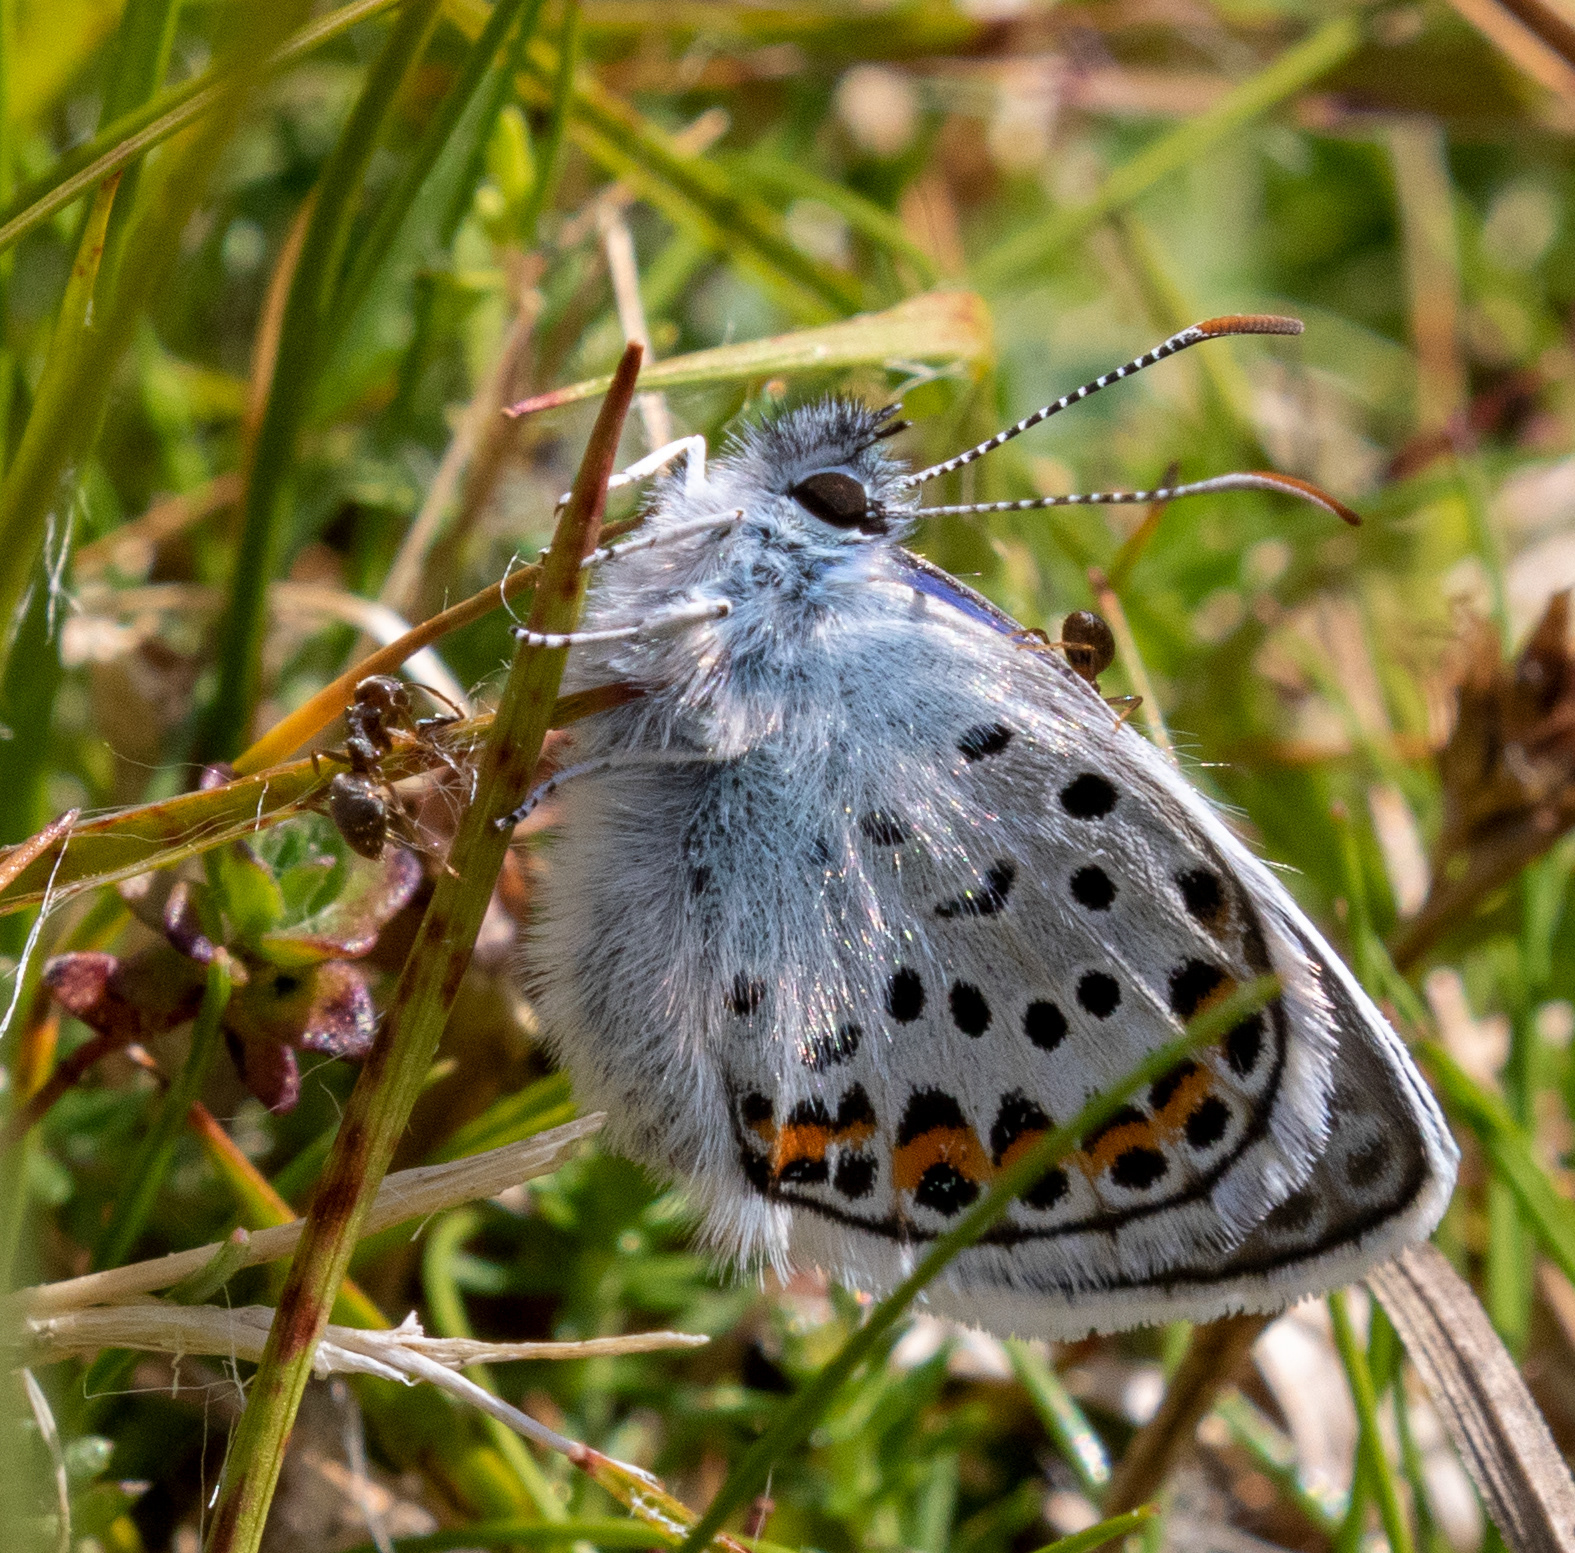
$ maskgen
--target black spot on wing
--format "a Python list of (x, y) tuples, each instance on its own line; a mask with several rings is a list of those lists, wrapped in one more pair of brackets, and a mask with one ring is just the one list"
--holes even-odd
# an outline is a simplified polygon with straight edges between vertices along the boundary
[(1250, 1075), (1256, 1066), (1262, 1049), (1264, 1029), (1263, 1013), (1259, 1011), (1250, 1015), (1235, 1026), (1227, 1035), (1224, 1042), (1227, 1059), (1237, 1075), (1244, 1078)]
[(1202, 960), (1192, 959), (1171, 972), (1169, 979), (1169, 1000), (1172, 1011), (1184, 1022), (1191, 1019), (1203, 1003), (1225, 980), (1225, 974), (1221, 969)]
[(843, 1196), (852, 1200), (858, 1200), (868, 1196), (873, 1190), (878, 1171), (877, 1161), (867, 1153), (844, 1153), (838, 1164), (833, 1181), (834, 1188)]
[(842, 1025), (831, 1035), (817, 1038), (801, 1051), (801, 1060), (806, 1067), (817, 1071), (849, 1061), (855, 1054), (862, 1038), (862, 1028), (852, 1023)]
[(1045, 1051), (1052, 1051), (1062, 1043), (1069, 1029), (1065, 1015), (1055, 1003), (1045, 1000), (1035, 1000), (1029, 1004), (1024, 1014), (1023, 1025), (1024, 1033), (1033, 1045)]
[(1162, 1111), (1183, 1083), (1198, 1071), (1197, 1065), (1189, 1060), (1183, 1060), (1150, 1085), (1149, 1102), (1154, 1111)]
[(1094, 773), (1082, 773), (1061, 790), (1060, 799), (1063, 809), (1073, 818), (1088, 820), (1102, 818), (1110, 813), (1117, 803), (1117, 791), (1107, 779)]
[(1111, 1178), (1117, 1185), (1130, 1190), (1147, 1190), (1159, 1182), (1168, 1173), (1168, 1163), (1163, 1153), (1153, 1148), (1139, 1146), (1127, 1149), (1117, 1156), (1110, 1169)]
[(1005, 909), (1017, 872), (1016, 865), (1008, 860), (999, 860), (989, 868), (983, 887), (965, 891), (961, 896), (937, 905), (935, 911), (937, 916), (949, 920), (964, 917), (988, 917)]
[(838, 1132), (846, 1132), (853, 1128), (874, 1127), (876, 1123), (876, 1114), (864, 1087), (856, 1083), (839, 1103), (834, 1126)]
[(1018, 1089), (1003, 1097), (990, 1133), (991, 1158), (998, 1167), (1010, 1147), (1026, 1134), (1041, 1133), (1049, 1129), (1051, 1124), (1048, 1114), (1022, 1091)]
[(1209, 1096), (1202, 1100), (1189, 1115), (1185, 1124), (1185, 1136), (1190, 1147), (1202, 1153), (1213, 1147), (1223, 1139), (1229, 1126), (1230, 1112), (1228, 1105), (1217, 1096)]
[(994, 722), (969, 728), (957, 741), (957, 748), (969, 762), (975, 762), (1004, 751), (1012, 740), (1013, 731), (1000, 722)]
[(1205, 926), (1212, 926), (1218, 923), (1225, 910), (1225, 896), (1219, 876), (1210, 870), (1200, 868), (1176, 875), (1176, 883), (1181, 893), (1185, 907), (1191, 916)]
[(893, 1019), (900, 1023), (910, 1023), (916, 1021), (921, 1015), (925, 1006), (925, 993), (922, 980), (918, 973), (910, 968), (900, 968), (890, 976), (887, 991), (887, 1009)]
[(755, 1012), (764, 997), (765, 985), (763, 981), (741, 973), (734, 978), (724, 1001), (731, 1012), (740, 1017), (747, 1017)]
[(1073, 874), (1069, 885), (1074, 899), (1085, 908), (1096, 912), (1108, 910), (1115, 900), (1116, 888), (1105, 870), (1097, 866), (1091, 865), (1080, 869)]
[(914, 1193), (915, 1202), (946, 1216), (952, 1216), (973, 1203), (979, 1195), (979, 1187), (948, 1162), (942, 1161), (930, 1165), (924, 1172)]
[(957, 1027), (970, 1037), (979, 1038), (986, 1032), (992, 1022), (992, 1011), (983, 993), (978, 987), (962, 982), (956, 982), (950, 990), (949, 1001), (952, 1015)]
[(1114, 977), (1102, 972), (1088, 972), (1080, 978), (1077, 988), (1078, 1002), (1085, 1011), (1097, 1018), (1107, 1018), (1120, 1006), (1121, 992), (1119, 984)]
[(886, 847), (900, 847), (913, 839), (914, 832), (900, 817), (887, 810), (874, 810), (866, 813), (860, 817), (859, 826), (866, 838), (876, 845)]
[(958, 1101), (939, 1089), (927, 1088), (913, 1091), (904, 1110), (897, 1132), (897, 1146), (902, 1147), (928, 1132), (937, 1129), (965, 1128), (967, 1124)]

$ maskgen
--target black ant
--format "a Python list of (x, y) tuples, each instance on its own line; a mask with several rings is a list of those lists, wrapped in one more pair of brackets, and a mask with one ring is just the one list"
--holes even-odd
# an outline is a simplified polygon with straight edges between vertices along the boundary
[(403, 818), (390, 808), (391, 792), (381, 773), (382, 760), (393, 750), (395, 731), (409, 733), (457, 772), (455, 761), (430, 738), (432, 730), (457, 722), (462, 714), (447, 697), (425, 686), (419, 687), (451, 708), (451, 714), (416, 720), (410, 686), (392, 676), (378, 675), (362, 679), (355, 687), (354, 700), (344, 713), (348, 730), (344, 751), (329, 752), (333, 758), (345, 760), (352, 769), (335, 774), (328, 787), (325, 809), (349, 847), (359, 855), (375, 860), (381, 858), (391, 825), (400, 825)]

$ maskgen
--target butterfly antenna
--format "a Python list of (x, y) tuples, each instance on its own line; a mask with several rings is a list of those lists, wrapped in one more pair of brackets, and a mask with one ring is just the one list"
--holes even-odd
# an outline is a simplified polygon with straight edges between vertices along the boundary
[(1310, 483), (1291, 476), (1273, 472), (1237, 472), (1189, 483), (1143, 491), (1114, 491), (1047, 496), (1016, 501), (923, 507), (911, 510), (904, 516), (975, 515), (1029, 511), (1056, 507), (1161, 503), (1192, 496), (1238, 490), (1260, 490), (1292, 495), (1328, 511), (1354, 527), (1360, 524), (1360, 517), (1354, 510)]
[(1300, 320), (1279, 315), (1230, 315), (1202, 321), (1174, 335), (1146, 353), (1080, 387), (964, 453), (903, 478), (902, 487), (918, 485), (968, 465), (1035, 426), (1097, 392), (1197, 343), (1224, 336), (1261, 334), (1300, 335), (1304, 327)]

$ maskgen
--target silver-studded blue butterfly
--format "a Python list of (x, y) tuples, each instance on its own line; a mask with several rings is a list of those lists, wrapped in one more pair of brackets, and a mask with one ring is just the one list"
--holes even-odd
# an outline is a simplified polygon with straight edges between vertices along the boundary
[(714, 1247), (745, 1262), (819, 1267), (861, 1288), (888, 1290), (1002, 1168), (1236, 985), (1272, 973), (1281, 990), (1269, 1005), (1150, 1087), (1037, 1182), (929, 1294), (934, 1305), (996, 1330), (1063, 1337), (1168, 1319), (1263, 1309), (1348, 1281), (1436, 1224), (1453, 1185), (1458, 1154), (1432, 1096), (1384, 1019), (1288, 895), (1158, 749), (1111, 711), (1085, 673), (900, 541), (922, 514), (1160, 499), (1242, 487), (1287, 490), (1349, 515), (1324, 494), (1282, 475), (1236, 474), (1156, 492), (1106, 493), (964, 508), (920, 508), (917, 491), (1092, 392), (1178, 350), (1221, 334), (1297, 332), (1294, 320), (1244, 317), (1202, 323), (949, 462), (911, 475), (885, 453), (894, 413), (834, 398), (764, 420), (710, 465), (698, 437), (661, 449), (617, 479), (642, 479), (684, 458), (655, 488), (641, 537), (601, 556), (582, 631), (572, 637), (571, 687), (622, 685), (638, 695), (573, 729), (571, 763), (527, 801), (558, 804), (525, 976), (546, 1032), (585, 1105), (607, 1111), (612, 1144), (690, 1189)]

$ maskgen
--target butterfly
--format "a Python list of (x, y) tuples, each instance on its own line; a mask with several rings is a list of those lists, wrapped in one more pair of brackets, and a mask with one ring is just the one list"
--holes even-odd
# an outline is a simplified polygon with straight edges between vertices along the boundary
[(835, 397), (764, 418), (710, 464), (698, 437), (659, 450), (619, 479), (659, 476), (640, 537), (599, 557), (581, 631), (541, 643), (571, 646), (569, 687), (620, 685), (630, 697), (573, 729), (570, 762), (525, 805), (553, 798), (546, 868), (523, 974), (547, 1038), (585, 1106), (607, 1111), (611, 1144), (689, 1190), (712, 1248), (744, 1264), (820, 1269), (862, 1290), (887, 1291), (1010, 1163), (1236, 986), (1274, 976), (1273, 1000), (1144, 1090), (1041, 1177), (929, 1290), (930, 1306), (1001, 1333), (1058, 1337), (1282, 1305), (1347, 1281), (1434, 1227), (1452, 1191), (1458, 1154), (1434, 1099), (1392, 1029), (1286, 891), (1161, 752), (1105, 703), (1076, 653), (1050, 651), (984, 597), (901, 545), (922, 515), (1176, 497), (1246, 487), (1287, 490), (1347, 515), (1333, 499), (1286, 476), (1235, 474), (1173, 488), (960, 507), (920, 507), (918, 490), (1099, 389), (1190, 345), (1228, 333), (1294, 333), (1294, 320), (1237, 316), (1196, 326), (952, 460), (912, 474), (886, 452), (896, 413)]

